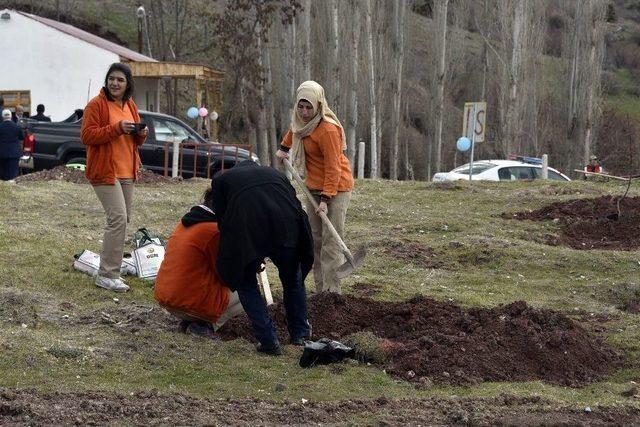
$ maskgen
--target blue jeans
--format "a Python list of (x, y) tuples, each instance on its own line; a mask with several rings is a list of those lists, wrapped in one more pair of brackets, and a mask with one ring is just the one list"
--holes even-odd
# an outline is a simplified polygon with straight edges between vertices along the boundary
[[(268, 255), (278, 269), (280, 279), (283, 286), (283, 297), (289, 333), (292, 339), (308, 337), (311, 333), (311, 328), (308, 319), (306, 300), (306, 292), (302, 276), (296, 248), (286, 248), (282, 247)], [(272, 346), (279, 343), (275, 328), (268, 313), (267, 306), (259, 291), (256, 275), (256, 270), (254, 266), (250, 266), (245, 272), (242, 284), (236, 289), (241, 303), (251, 322), (256, 339), (264, 346)]]

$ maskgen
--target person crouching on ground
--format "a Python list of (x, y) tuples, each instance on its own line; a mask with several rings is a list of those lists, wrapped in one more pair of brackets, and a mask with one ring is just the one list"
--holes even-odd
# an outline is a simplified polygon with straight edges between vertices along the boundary
[(119, 292), (125, 292), (130, 288), (119, 275), (122, 261), (127, 224), (130, 220), (133, 200), (133, 189), (141, 163), (138, 148), (147, 139), (148, 129), (136, 130), (135, 123), (140, 121), (138, 109), (133, 99), (133, 77), (129, 67), (121, 63), (115, 63), (110, 66), (106, 75), (104, 85), (99, 94), (90, 101), (84, 110), (84, 116), (81, 128), (81, 141), (86, 146), (87, 154), (86, 175), (104, 209), (106, 216), (106, 224), (96, 285), (103, 288)]
[(203, 197), (203, 204), (192, 207), (176, 226), (168, 241), (166, 252), (155, 282), (154, 295), (159, 304), (175, 316), (182, 320), (181, 329), (185, 332), (189, 330), (196, 334), (207, 335), (218, 330), (227, 320), (243, 312), (237, 292), (231, 292), (222, 281), (216, 267), (219, 251), (220, 236), (216, 216), (212, 208), (212, 191), (208, 188)]
[(311, 326), (308, 321), (306, 294), (304, 280), (313, 263), (313, 243), (309, 222), (293, 187), (284, 174), (272, 168), (260, 166), (247, 159), (231, 169), (216, 174), (212, 180), (213, 206), (218, 217), (221, 236), (217, 267), (224, 282), (233, 290), (237, 290), (241, 303), (251, 322), (255, 336), (258, 341), (257, 351), (271, 355), (281, 355), (282, 351), (276, 332), (258, 287), (256, 273), (265, 257), (269, 257), (278, 270), (283, 289), (283, 300), (291, 343), (295, 345), (304, 345), (304, 340), (311, 338)]
[(345, 262), (340, 245), (319, 216), (319, 212), (324, 212), (340, 236), (344, 238), (344, 227), (354, 181), (349, 161), (344, 154), (346, 142), (342, 125), (327, 104), (323, 87), (314, 81), (305, 81), (298, 87), (290, 129), (284, 137), (280, 149), (276, 152), (277, 158), (288, 158), (290, 150), (293, 165), (306, 176), (305, 184), (318, 203), (318, 209), (314, 212), (313, 204), (309, 200), (305, 201), (313, 234), (315, 259), (313, 269), (316, 292), (330, 292), (341, 293), (340, 280), (337, 275), (337, 269)]

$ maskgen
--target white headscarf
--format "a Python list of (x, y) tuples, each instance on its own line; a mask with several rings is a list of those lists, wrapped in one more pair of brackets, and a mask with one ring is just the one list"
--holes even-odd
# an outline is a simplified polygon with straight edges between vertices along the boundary
[[(293, 164), (297, 169), (306, 172), (305, 163), (305, 156), (302, 139), (310, 135), (316, 128), (322, 119), (337, 126), (340, 128), (342, 141), (342, 151), (346, 150), (346, 140), (343, 127), (334, 112), (330, 109), (326, 100), (323, 86), (312, 80), (301, 83), (296, 92), (296, 98), (291, 121), (292, 143), (291, 156)], [(312, 104), (315, 116), (306, 124), (298, 114), (297, 106), (300, 100), (305, 100)]]

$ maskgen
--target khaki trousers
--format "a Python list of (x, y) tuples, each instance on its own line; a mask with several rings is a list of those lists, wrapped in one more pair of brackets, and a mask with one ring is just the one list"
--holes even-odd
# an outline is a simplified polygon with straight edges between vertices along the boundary
[[(316, 292), (328, 292), (341, 293), (340, 282), (336, 274), (337, 268), (341, 266), (346, 260), (342, 252), (338, 241), (334, 238), (313, 207), (309, 200), (305, 200), (305, 208), (308, 215), (314, 241), (314, 258), (313, 273)], [(344, 235), (344, 226), (346, 218), (346, 214), (350, 201), (351, 195), (351, 191), (346, 192), (339, 192), (332, 198), (328, 204), (328, 212), (326, 215), (342, 239)], [(319, 202), (319, 197), (315, 200)]]
[(232, 292), (229, 301), (227, 309), (220, 317), (217, 322), (213, 325), (214, 331), (218, 331), (228, 320), (244, 312), (244, 310), (242, 306), (237, 292)]
[(120, 277), (120, 269), (123, 256), (124, 244), (126, 236), (126, 227), (130, 219), (132, 205), (134, 184), (132, 180), (116, 180), (115, 185), (97, 185), (93, 187), (95, 192), (103, 207), (106, 215), (106, 224), (104, 232), (102, 250), (100, 260), (100, 266), (98, 274), (101, 276), (113, 279)]

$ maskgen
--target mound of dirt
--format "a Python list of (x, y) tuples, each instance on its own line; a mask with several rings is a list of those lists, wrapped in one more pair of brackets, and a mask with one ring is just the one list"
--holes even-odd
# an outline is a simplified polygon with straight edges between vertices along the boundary
[(561, 236), (557, 239), (547, 239), (554, 244), (559, 244), (578, 249), (594, 249), (633, 250), (640, 247), (640, 229), (637, 225), (640, 221), (640, 197), (626, 197), (620, 204), (620, 216), (616, 218), (618, 197), (609, 196), (597, 197), (599, 198), (573, 200), (551, 204), (538, 210), (511, 214), (502, 214), (503, 218), (511, 219), (540, 221), (551, 220), (559, 222), (562, 227)]
[[(50, 169), (31, 173), (17, 177), (15, 181), (21, 183), (25, 182), (46, 181), (58, 180), (81, 184), (89, 183), (88, 182), (83, 171), (62, 166), (58, 166)], [(137, 184), (162, 184), (177, 183), (183, 180), (180, 178), (174, 179), (146, 170), (139, 171)]]
[[(434, 381), (441, 383), (466, 384), (487, 381), (522, 381), (541, 380), (556, 384), (578, 386), (600, 379), (622, 364), (622, 357), (598, 338), (591, 336), (578, 323), (555, 311), (533, 309), (521, 301), (491, 309), (475, 308), (466, 310), (452, 303), (444, 303), (420, 296), (404, 302), (386, 302), (329, 293), (314, 294), (307, 301), (314, 339), (325, 337), (341, 340), (355, 332), (370, 332), (380, 338), (380, 345), (385, 354), (384, 369), (393, 375), (416, 383)], [(246, 316), (230, 320), (219, 332), (224, 339), (243, 337), (253, 341), (252, 330)], [(269, 308), (282, 340), (288, 340), (284, 307), (280, 302)]]

